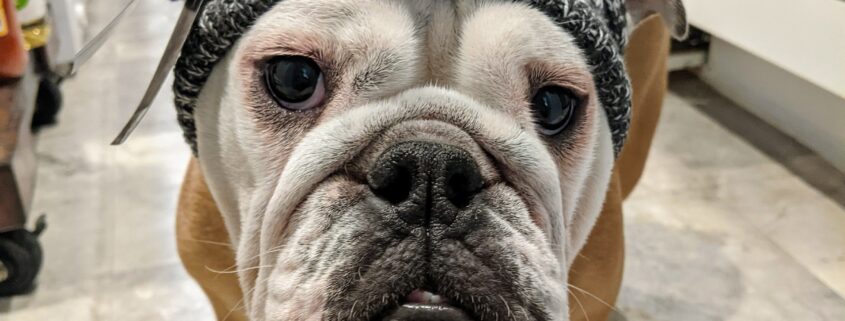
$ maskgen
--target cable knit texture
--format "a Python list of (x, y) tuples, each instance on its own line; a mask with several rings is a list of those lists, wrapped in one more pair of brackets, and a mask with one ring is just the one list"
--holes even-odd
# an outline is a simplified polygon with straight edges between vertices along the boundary
[[(600, 101), (608, 116), (616, 155), (620, 152), (627, 134), (631, 112), (631, 86), (626, 73), (622, 55), (625, 44), (627, 23), (624, 0), (514, 0), (514, 2), (526, 3), (544, 12), (576, 39), (576, 43), (583, 52), (591, 68)], [(197, 155), (196, 130), (193, 114), (198, 97), (213, 68), (239, 38), (263, 14), (280, 0), (207, 0), (182, 49), (181, 55), (174, 69), (175, 79), (174, 83), (175, 103), (178, 113), (178, 121), (183, 130), (185, 140)]]

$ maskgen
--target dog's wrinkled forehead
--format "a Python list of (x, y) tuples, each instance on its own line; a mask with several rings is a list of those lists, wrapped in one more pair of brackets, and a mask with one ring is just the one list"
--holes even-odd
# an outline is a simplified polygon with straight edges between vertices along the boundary
[[(625, 44), (625, 29), (627, 25), (624, 0), (513, 0), (528, 4), (546, 13), (556, 24), (570, 33), (588, 60), (601, 104), (605, 110), (610, 124), (615, 151), (618, 155), (626, 136), (630, 118), (631, 90), (621, 55)], [(251, 26), (261, 16), (281, 0), (245, 0), (239, 1), (211, 0), (206, 3), (183, 48), (181, 56), (174, 70), (175, 75), (174, 88), (178, 119), (186, 140), (196, 156), (197, 150), (194, 111), (199, 94), (217, 62), (222, 59), (233, 45)]]

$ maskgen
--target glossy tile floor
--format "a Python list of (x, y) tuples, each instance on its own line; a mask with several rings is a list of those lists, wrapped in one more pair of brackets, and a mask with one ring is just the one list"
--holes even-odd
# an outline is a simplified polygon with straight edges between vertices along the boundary
[[(625, 282), (617, 310), (628, 320), (845, 320), (845, 180), (812, 154), (740, 112), (689, 77), (675, 77), (643, 180), (625, 205), (628, 248)], [(47, 257), (37, 290), (30, 295), (0, 300), (0, 319), (17, 321), (136, 320), (213, 320), (213, 315), (200, 290), (183, 271), (175, 251), (174, 214), (177, 192), (189, 154), (177, 128), (169, 90), (164, 90), (149, 115), (127, 144), (117, 148), (108, 145), (139, 99), (163, 47), (180, 4), (163, 1), (140, 1), (140, 6), (109, 43), (77, 77), (63, 84), (66, 102), (58, 126), (42, 131), (39, 143), (39, 173), (33, 213), (47, 213), (51, 225), (42, 238)], [(119, 1), (91, 0), (92, 30), (99, 30), (116, 11)], [(751, 144), (775, 141), (768, 148)], [(748, 119), (737, 126), (727, 126), (739, 119)], [(747, 126), (763, 128), (749, 133)]]

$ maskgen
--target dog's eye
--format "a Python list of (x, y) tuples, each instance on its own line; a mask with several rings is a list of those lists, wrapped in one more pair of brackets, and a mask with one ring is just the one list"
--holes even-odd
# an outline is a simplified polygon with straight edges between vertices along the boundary
[(281, 56), (267, 62), (264, 68), (266, 87), (277, 103), (285, 108), (293, 110), (303, 110), (315, 107), (322, 103), (325, 93), (324, 78), (319, 66), (312, 60), (304, 57), (292, 56)]
[(540, 89), (536, 94), (532, 100), (532, 104), (533, 112), (541, 133), (545, 135), (554, 135), (559, 133), (569, 125), (577, 109), (581, 104), (581, 100), (576, 94), (569, 90), (558, 86), (548, 86)]

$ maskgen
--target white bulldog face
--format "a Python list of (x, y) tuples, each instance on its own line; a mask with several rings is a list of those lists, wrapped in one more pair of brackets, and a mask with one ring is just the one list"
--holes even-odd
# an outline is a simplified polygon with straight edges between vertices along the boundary
[(235, 250), (245, 305), (251, 320), (567, 320), (567, 270), (589, 233), (603, 203), (613, 159), (611, 135), (586, 62), (570, 36), (539, 11), (521, 4), (478, 1), (378, 1), (284, 0), (258, 20), (216, 68), (200, 96), (196, 112), (199, 158), (206, 178), (225, 219)]

